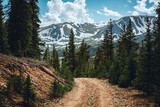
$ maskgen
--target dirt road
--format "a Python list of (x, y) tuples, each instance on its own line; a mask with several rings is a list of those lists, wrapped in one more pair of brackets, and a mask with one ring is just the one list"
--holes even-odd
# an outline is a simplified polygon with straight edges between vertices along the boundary
[(75, 81), (75, 85), (72, 91), (68, 93), (60, 100), (58, 104), (52, 104), (49, 106), (60, 107), (115, 107), (114, 104), (113, 99), (111, 93), (100, 80), (96, 79), (86, 78), (76, 78)]
[(64, 95), (62, 98), (55, 102), (56, 101), (49, 103), (50, 104), (46, 107), (50, 106), (48, 107), (153, 107), (153, 103), (150, 98), (145, 97), (141, 96), (141, 93), (136, 90), (132, 90), (128, 88), (119, 88), (118, 86), (110, 84), (107, 80), (101, 80), (93, 78), (76, 78), (75, 80), (75, 84), (72, 90)]

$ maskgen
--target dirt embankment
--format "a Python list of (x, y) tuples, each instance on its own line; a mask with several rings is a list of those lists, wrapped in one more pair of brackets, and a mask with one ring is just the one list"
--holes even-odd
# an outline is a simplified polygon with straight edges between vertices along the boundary
[[(0, 54), (0, 87), (6, 87), (7, 77), (13, 74), (21, 75), (20, 74), (20, 70), (25, 78), (28, 76), (26, 75), (30, 75), (32, 83), (33, 83), (33, 88), (36, 93), (38, 98), (43, 101), (45, 98), (45, 100), (48, 99), (51, 82), (53, 82), (55, 78), (59, 79), (62, 83), (63, 85), (64, 81), (64, 80), (60, 78), (55, 75), (55, 70), (51, 67), (44, 63), (44, 62), (33, 59), (27, 58), (19, 58), (11, 56), (7, 56), (7, 55)], [(14, 102), (16, 104), (22, 100), (19, 96), (13, 96), (12, 103)]]
[[(8, 56), (0, 54), (0, 87), (6, 87), (6, 81), (7, 83), (6, 77), (7, 77), (12, 74), (16, 74), (19, 75), (20, 73), (20, 69), (23, 74), (24, 77), (27, 77), (27, 75), (30, 75), (33, 84), (33, 88), (37, 94), (37, 96), (40, 100), (40, 104), (39, 102), (38, 107), (91, 107), (153, 107), (153, 103), (151, 99), (141, 95), (141, 93), (135, 90), (120, 88), (118, 86), (109, 84), (107, 80), (100, 80), (92, 78), (77, 78), (76, 77), (74, 86), (72, 90), (64, 95), (63, 97), (59, 99), (55, 99), (52, 101), (49, 100), (49, 90), (51, 82), (53, 82), (56, 77), (60, 81), (62, 85), (63, 83), (64, 85), (64, 80), (56, 76), (53, 68), (47, 65), (43, 62), (37, 60), (26, 58), (19, 58), (11, 56)], [(16, 105), (18, 103), (22, 101), (22, 97), (21, 99), (20, 96), (12, 96), (13, 100), (10, 106)]]
[[(68, 93), (61, 99), (57, 102), (52, 102), (47, 106), (54, 107), (153, 107), (153, 103), (149, 98), (143, 97), (139, 94), (141, 93), (135, 90), (131, 90), (122, 88), (117, 87), (119, 86), (112, 85), (107, 82), (107, 80), (100, 80), (92, 78), (76, 78), (75, 81), (75, 85), (72, 91)], [(142, 97), (139, 97), (140, 96)]]

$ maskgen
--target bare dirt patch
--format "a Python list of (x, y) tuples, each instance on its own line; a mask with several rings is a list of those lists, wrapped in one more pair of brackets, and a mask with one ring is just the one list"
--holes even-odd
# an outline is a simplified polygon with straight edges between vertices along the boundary
[(131, 90), (122, 88), (119, 88), (118, 86), (110, 84), (107, 80), (102, 80), (91, 78), (76, 78), (75, 81), (75, 85), (72, 91), (69, 92), (64, 95), (63, 98), (60, 99), (56, 102), (54, 101), (47, 106), (54, 107), (153, 107), (153, 103), (150, 98), (144, 97), (141, 94), (141, 93), (135, 90)]

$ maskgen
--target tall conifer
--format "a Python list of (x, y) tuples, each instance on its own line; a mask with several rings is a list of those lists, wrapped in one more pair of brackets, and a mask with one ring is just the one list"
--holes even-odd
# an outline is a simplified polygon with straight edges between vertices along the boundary
[(154, 76), (153, 69), (153, 41), (152, 43), (153, 37), (151, 33), (150, 28), (149, 18), (147, 17), (146, 23), (147, 22), (146, 26), (147, 26), (146, 30), (147, 32), (145, 36), (144, 43), (145, 41), (144, 45), (145, 46), (141, 48), (140, 54), (139, 58), (140, 56), (140, 67), (138, 71), (137, 72), (137, 76), (135, 80), (135, 84), (137, 88), (145, 92), (149, 95), (151, 95), (151, 94), (153, 91), (153, 85), (154, 87), (153, 80)]
[(76, 59), (77, 65), (74, 75), (77, 77), (83, 77), (88, 76), (89, 61), (90, 57), (90, 51), (88, 50), (90, 47), (91, 46), (87, 44), (83, 38), (79, 51), (76, 53), (76, 55), (77, 59), (76, 57), (77, 61)]
[(6, 28), (4, 22), (4, 15), (3, 11), (2, 0), (0, 0), (0, 53), (7, 54), (9, 53), (9, 49), (8, 40), (8, 36)]
[(157, 8), (156, 7), (156, 12), (158, 16), (156, 21), (155, 22), (154, 30), (155, 44), (154, 49), (155, 47), (154, 63), (155, 61), (154, 65), (156, 66), (154, 66), (155, 70), (154, 68), (155, 72), (155, 78), (156, 76), (155, 81), (155, 95), (156, 105), (154, 106), (159, 107), (160, 105), (160, 82), (159, 84), (160, 78), (160, 3), (159, 1)]
[(73, 29), (71, 29), (70, 34), (68, 46), (68, 59), (69, 63), (68, 64), (71, 72), (73, 73), (76, 67), (75, 53), (75, 48), (74, 35)]
[(40, 10), (37, 4), (38, 2), (38, 0), (30, 0), (30, 2), (29, 2), (32, 9), (33, 15), (32, 13), (31, 19), (33, 28), (32, 31), (32, 42), (31, 40), (32, 44), (31, 42), (30, 53), (30, 57), (32, 57), (40, 59), (41, 51), (40, 46), (39, 48), (40, 42), (40, 37), (39, 39), (38, 34), (39, 36), (38, 31), (40, 27), (39, 23), (41, 22), (38, 16), (39, 14), (39, 10)]
[(49, 52), (49, 47), (48, 45), (45, 51), (43, 59), (46, 63), (50, 64), (50, 52), (49, 54), (50, 50)]
[(56, 71), (59, 71), (60, 64), (59, 57), (58, 53), (53, 43), (53, 52), (51, 58), (52, 63), (51, 61), (51, 63), (53, 67)]
[(31, 23), (32, 10), (30, 4), (29, 5), (28, 1), (24, 0), (11, 0), (10, 3), (11, 5), (9, 14), (8, 25), (8, 33), (10, 49), (13, 54), (13, 55), (17, 55), (18, 57), (17, 52), (20, 51), (19, 49), (18, 51), (18, 41), (20, 41), (21, 51), (22, 51), (21, 55), (19, 56), (23, 56), (27, 57), (28, 55), (29, 47), (31, 43), (32, 37), (32, 21)]
[(110, 30), (108, 31), (109, 41), (109, 47), (108, 52), (109, 50), (109, 55), (110, 63), (114, 62), (113, 61), (114, 53), (114, 44), (113, 39), (114, 41), (113, 28), (113, 23), (111, 19), (110, 20), (108, 28)]

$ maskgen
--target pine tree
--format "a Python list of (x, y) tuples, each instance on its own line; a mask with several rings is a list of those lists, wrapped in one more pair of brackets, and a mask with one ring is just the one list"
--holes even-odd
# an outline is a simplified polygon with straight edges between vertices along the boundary
[(119, 79), (119, 86), (122, 87), (126, 87), (124, 88), (131, 86), (132, 85), (132, 81), (134, 80), (136, 76), (137, 64), (136, 59), (132, 56), (128, 56), (130, 57), (127, 57), (126, 61), (126, 65), (124, 67), (123, 72), (122, 70), (121, 75)]
[[(137, 88), (147, 93), (147, 95), (151, 95), (151, 94), (153, 91), (153, 85), (154, 87), (153, 80), (154, 76), (153, 69), (153, 44), (152, 39), (153, 41), (153, 37), (151, 33), (150, 28), (149, 18), (147, 17), (146, 23), (147, 22), (146, 26), (147, 26), (146, 30), (147, 32), (145, 36), (144, 43), (145, 41), (145, 46), (141, 49), (140, 58), (141, 59), (140, 62), (140, 68), (138, 72), (137, 71), (137, 76), (135, 80), (136, 84), (135, 82)], [(141, 88), (142, 87), (144, 88)]]
[(103, 58), (102, 59), (103, 55), (102, 51), (100, 47), (98, 47), (96, 54), (94, 58), (94, 63), (93, 61), (94, 65), (94, 66), (95, 71), (98, 67), (100, 62), (102, 62)]
[(104, 59), (104, 63), (108, 60), (110, 60), (109, 57), (110, 56), (109, 53), (110, 55), (109, 50), (109, 41), (110, 43), (108, 32), (107, 30), (103, 40), (102, 41), (101, 48), (103, 52)]
[[(15, 54), (19, 51), (22, 51), (22, 56), (23, 56), (27, 57), (28, 55), (29, 49), (30, 43), (31, 45), (32, 35), (32, 22), (31, 18), (32, 14), (32, 9), (29, 3), (27, 2), (29, 1), (23, 0), (12, 0), (10, 1), (9, 1), (11, 5), (9, 14), (8, 25), (8, 37), (11, 53), (12, 51), (13, 55), (17, 55)], [(21, 50), (18, 50), (18, 41), (20, 41), (21, 46)]]
[(22, 49), (20, 40), (17, 41), (17, 46), (16, 53), (13, 55), (20, 57), (22, 56), (22, 51), (21, 47)]
[(21, 72), (20, 70), (20, 75), (14, 75), (16, 74), (12, 75), (10, 75), (12, 76), (8, 78), (7, 85), (7, 91), (8, 93), (17, 92), (15, 93), (21, 94), (22, 93), (23, 81), (24, 83), (23, 77)]
[(32, 30), (32, 43), (30, 48), (31, 48), (30, 52), (28, 53), (30, 53), (30, 57), (32, 57), (40, 59), (41, 51), (40, 47), (39, 47), (41, 39), (40, 41), (40, 38), (38, 36), (38, 34), (39, 36), (38, 31), (40, 27), (39, 23), (41, 22), (38, 16), (39, 14), (39, 8), (37, 4), (38, 2), (38, 0), (30, 0), (30, 2), (29, 2), (32, 9), (33, 14), (32, 15), (31, 17), (33, 29)]
[(53, 67), (56, 71), (59, 71), (60, 64), (59, 57), (58, 53), (53, 43), (53, 51), (51, 61), (52, 59), (52, 63), (51, 63)]
[(109, 50), (109, 56), (110, 62), (112, 65), (114, 54), (114, 46), (113, 39), (114, 41), (113, 28), (113, 24), (111, 19), (110, 18), (109, 27), (108, 25), (109, 33), (108, 31), (109, 41), (109, 47), (108, 52)]
[(88, 49), (91, 47), (86, 43), (84, 39), (83, 39), (79, 50), (76, 54), (77, 59), (76, 57), (77, 61), (76, 60), (77, 64), (78, 64), (74, 73), (76, 77), (84, 77), (88, 76), (88, 70), (87, 72), (89, 65), (90, 53)]
[(68, 61), (68, 46), (66, 44), (65, 50), (63, 52), (63, 57), (65, 57), (61, 60), (63, 60), (62, 63), (63, 66), (63, 63), (67, 63)]
[(120, 73), (121, 73), (120, 70), (120, 63), (118, 59), (116, 57), (115, 59), (111, 67), (110, 66), (109, 74), (109, 78), (108, 78), (110, 83), (112, 83), (116, 85), (119, 83)]
[(9, 53), (9, 49), (8, 40), (8, 36), (6, 28), (4, 22), (4, 15), (3, 11), (2, 0), (0, 0), (0, 53), (7, 54)]
[(109, 64), (108, 63), (107, 61), (104, 65), (104, 59), (105, 61), (102, 50), (99, 46), (98, 49), (94, 58), (94, 63), (93, 61), (94, 65), (94, 70), (93, 70), (91, 75), (93, 76), (91, 77), (105, 78), (107, 77), (107, 71), (106, 70)]
[(126, 31), (127, 45), (126, 43), (127, 54), (129, 57), (130, 53), (131, 52), (134, 50), (136, 51), (138, 49), (138, 45), (135, 41), (135, 36), (133, 32), (132, 24), (131, 20), (129, 20), (129, 24), (127, 26)]
[(158, 16), (156, 21), (155, 22), (154, 30), (154, 34), (153, 34), (155, 38), (155, 43), (154, 47), (155, 51), (155, 55), (153, 56), (155, 56), (154, 59), (155, 77), (154, 75), (155, 79), (155, 97), (156, 105), (154, 106), (159, 107), (160, 105), (160, 82), (159, 84), (160, 78), (160, 64), (159, 66), (160, 62), (160, 3), (159, 1), (157, 8), (156, 7), (156, 12)]
[(133, 84), (130, 83), (135, 79), (136, 71), (137, 67), (136, 56), (137, 45), (138, 45), (135, 41), (135, 36), (133, 32), (131, 20), (130, 20), (128, 25), (127, 26), (126, 28), (124, 24), (122, 31), (121, 29), (121, 31), (118, 41), (118, 58), (120, 62), (120, 66), (121, 74), (119, 80), (119, 86), (122, 87), (127, 87)]
[(66, 80), (67, 82), (68, 83), (74, 81), (73, 76), (70, 70), (69, 71), (69, 67), (64, 64), (60, 69), (60, 73), (59, 71), (60, 76)]
[(49, 47), (48, 45), (45, 51), (43, 59), (46, 63), (50, 64), (50, 54)]
[(64, 87), (59, 84), (59, 81), (58, 83), (56, 79), (52, 84), (50, 90), (50, 98), (54, 98), (61, 97), (64, 93)]
[(118, 55), (119, 56), (120, 56), (124, 53), (123, 52), (122, 48), (124, 47), (126, 50), (127, 42), (126, 29), (126, 28), (125, 24), (121, 30), (118, 41), (117, 40), (118, 44), (117, 48), (118, 47), (117, 49)]
[(28, 75), (23, 85), (23, 89), (22, 94), (23, 100), (26, 106), (33, 106), (34, 103), (36, 99), (36, 95), (32, 88), (32, 84), (30, 78), (30, 76)]
[(69, 60), (68, 65), (69, 67), (71, 72), (74, 73), (74, 71), (76, 67), (75, 53), (75, 49), (74, 38), (74, 33), (72, 29), (71, 28), (70, 34), (68, 48), (68, 62)]

